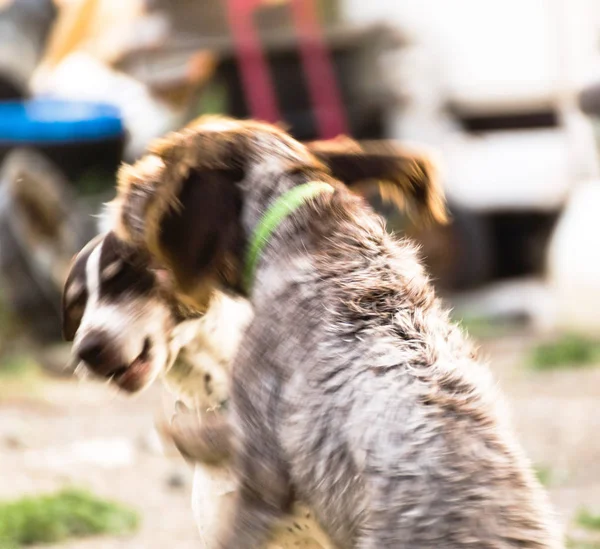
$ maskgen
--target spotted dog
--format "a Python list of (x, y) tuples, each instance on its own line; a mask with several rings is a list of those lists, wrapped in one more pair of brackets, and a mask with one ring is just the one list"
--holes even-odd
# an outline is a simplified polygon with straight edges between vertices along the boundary
[[(409, 548), (414, 549), (557, 549), (564, 546), (548, 501), (516, 439), (490, 373), (460, 329), (453, 325), (431, 286), (412, 243), (389, 236), (380, 217), (350, 189), (351, 178), (338, 177), (328, 162), (281, 130), (265, 123), (206, 117), (153, 144), (145, 157), (120, 172), (114, 228), (120, 238), (145, 249), (154, 261), (171, 271), (176, 289), (193, 309), (207, 310), (216, 291), (225, 291), (249, 299), (254, 311), (231, 368), (230, 412), (197, 433), (208, 462), (230, 454), (238, 483), (231, 514), (217, 534), (219, 549), (262, 548), (276, 527), (294, 511), (294, 502), (304, 502), (336, 547), (351, 549)], [(405, 176), (381, 181), (381, 189), (427, 218), (444, 218), (443, 198), (436, 180), (423, 176), (422, 163), (404, 156)]]
[[(120, 213), (113, 205), (102, 218), (101, 235), (88, 244), (76, 258), (66, 282), (63, 298), (64, 334), (67, 339), (75, 339), (74, 358), (80, 366), (114, 382), (126, 391), (132, 392), (148, 386), (154, 378), (160, 377), (194, 413), (176, 413), (175, 424), (163, 429), (186, 457), (192, 460), (202, 450), (196, 429), (208, 426), (225, 411), (229, 390), (229, 366), (244, 327), (252, 315), (247, 303), (217, 292), (213, 294), (210, 308), (190, 306), (187, 297), (175, 291), (170, 273), (163, 268), (153, 268), (150, 256), (139, 247), (126, 245), (111, 233), (111, 215)], [(434, 178), (434, 168), (427, 156), (414, 151), (400, 150), (396, 144), (384, 150), (366, 143), (361, 145), (347, 138), (310, 143), (309, 147), (334, 174), (359, 193), (369, 194), (375, 188), (386, 198), (398, 203), (401, 198), (393, 186), (385, 182), (402, 180), (419, 187), (418, 181)], [(195, 466), (193, 507), (205, 548), (214, 547), (219, 526), (229, 515), (236, 484), (226, 463)], [(271, 549), (294, 547), (325, 549), (333, 546), (313, 520), (310, 510), (295, 502), (292, 520), (281, 524), (269, 545)], [(226, 460), (223, 455), (212, 456)]]

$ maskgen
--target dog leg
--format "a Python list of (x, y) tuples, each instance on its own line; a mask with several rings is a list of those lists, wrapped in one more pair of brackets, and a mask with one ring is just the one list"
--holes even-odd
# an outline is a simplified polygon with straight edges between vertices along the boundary
[(258, 436), (252, 434), (252, 429), (248, 429), (242, 436), (242, 440), (236, 440), (235, 468), (239, 484), (231, 516), (226, 527), (221, 530), (219, 549), (255, 549), (264, 547), (275, 527), (277, 522), (290, 512), (294, 498), (285, 465), (277, 452), (273, 451), (269, 435), (264, 433)]
[(203, 463), (209, 465), (218, 465), (228, 460), (232, 453), (232, 436), (231, 427), (225, 416), (220, 414), (209, 414), (201, 419), (192, 413), (176, 413), (170, 425), (160, 425), (160, 431), (164, 437), (171, 440), (185, 459), (189, 461)]
[[(275, 456), (265, 453), (264, 448), (258, 444), (254, 445), (245, 440), (242, 444), (242, 451), (237, 456), (237, 468), (241, 471), (239, 486), (227, 522), (217, 536), (219, 549), (256, 549), (265, 545), (276, 523), (288, 513), (293, 499), (291, 490), (281, 465)], [(226, 416), (219, 414), (210, 414), (201, 420), (192, 413), (177, 413), (168, 427), (167, 435), (186, 459), (211, 465), (217, 465), (232, 457), (232, 427)]]
[[(234, 467), (238, 483), (237, 494), (228, 527), (221, 529), (219, 549), (256, 549), (264, 547), (279, 520), (291, 512), (294, 499), (287, 464), (279, 445), (273, 423), (273, 398), (259, 398), (267, 388), (272, 396), (279, 384), (276, 371), (265, 372), (261, 369), (252, 367), (259, 362), (244, 356), (244, 364), (241, 369), (235, 367), (231, 391), (233, 404), (230, 417), (235, 431)], [(237, 377), (242, 372), (243, 378)]]
[(261, 549), (265, 547), (278, 521), (284, 517), (285, 513), (280, 507), (267, 504), (260, 495), (255, 493), (246, 486), (241, 486), (237, 493), (232, 512), (226, 528), (222, 528), (218, 545), (219, 549)]

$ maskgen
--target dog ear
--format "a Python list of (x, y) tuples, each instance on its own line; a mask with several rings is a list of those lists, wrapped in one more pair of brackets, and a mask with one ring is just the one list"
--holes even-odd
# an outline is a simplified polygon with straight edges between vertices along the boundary
[(248, 151), (254, 135), (252, 128), (234, 121), (209, 117), (191, 123), (180, 131), (173, 132), (149, 145), (148, 153), (133, 165), (124, 165), (119, 172), (117, 194), (109, 208), (112, 213), (112, 228), (119, 238), (126, 242), (143, 247), (156, 259), (158, 264), (170, 270), (175, 282), (175, 292), (185, 298), (183, 304), (199, 312), (207, 305), (208, 296), (212, 294), (212, 286), (218, 280), (237, 286), (231, 279), (236, 271), (234, 259), (240, 236), (241, 191), (238, 184), (243, 177)]
[(237, 184), (242, 176), (233, 170), (213, 170), (193, 173), (184, 181), (177, 200), (182, 206), (168, 209), (161, 219), (157, 251), (159, 257), (173, 273), (180, 289), (187, 293), (196, 286), (198, 280), (226, 281), (228, 285), (237, 286), (238, 269), (234, 267), (240, 256), (243, 243), (243, 235), (240, 222), (242, 206), (241, 192)]
[(437, 168), (430, 155), (418, 150), (400, 146), (391, 142), (356, 142), (344, 136), (330, 141), (319, 141), (309, 144), (309, 150), (330, 169), (332, 175), (347, 185), (352, 191), (366, 195), (377, 189), (383, 200), (392, 202), (400, 209), (405, 209), (412, 218), (443, 223), (447, 221), (445, 202)]
[[(110, 228), (124, 241), (145, 246), (153, 255), (157, 252), (160, 227), (163, 217), (167, 212), (181, 209), (183, 202), (180, 198), (185, 183), (199, 174), (207, 173), (207, 179), (211, 179), (210, 174), (232, 175), (235, 179), (237, 173), (243, 170), (243, 160), (247, 155), (246, 151), (249, 131), (234, 131), (231, 127), (234, 122), (216, 117), (202, 117), (180, 130), (172, 132), (150, 144), (147, 153), (133, 165), (123, 165), (118, 173), (117, 197), (107, 206), (110, 213)], [(203, 127), (207, 131), (198, 131)]]
[(161, 165), (160, 159), (147, 160), (121, 173), (121, 184), (126, 181), (127, 185), (120, 188), (116, 201), (112, 206), (118, 213), (116, 231), (119, 237), (131, 243), (145, 246), (159, 266), (168, 269), (173, 276), (174, 290), (187, 306), (201, 312), (207, 307), (215, 285), (224, 281), (235, 288), (240, 283), (234, 279), (239, 276), (236, 263), (241, 247), (242, 233), (239, 221), (241, 214), (241, 192), (237, 184), (243, 175), (240, 169), (222, 168), (190, 169), (182, 178), (171, 178)]

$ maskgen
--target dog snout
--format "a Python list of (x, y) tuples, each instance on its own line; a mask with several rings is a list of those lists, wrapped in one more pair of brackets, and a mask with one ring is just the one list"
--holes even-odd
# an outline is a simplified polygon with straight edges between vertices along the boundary
[(101, 331), (93, 331), (84, 336), (78, 347), (77, 354), (80, 360), (96, 373), (105, 376), (111, 376), (123, 369), (123, 362), (109, 335), (105, 332)]

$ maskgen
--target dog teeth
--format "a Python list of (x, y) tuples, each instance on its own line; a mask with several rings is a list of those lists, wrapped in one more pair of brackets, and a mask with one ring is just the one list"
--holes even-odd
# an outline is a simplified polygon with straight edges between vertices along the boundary
[(85, 380), (89, 378), (89, 372), (84, 363), (83, 362), (79, 362), (75, 368), (74, 373), (79, 380)]

